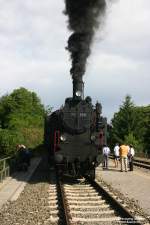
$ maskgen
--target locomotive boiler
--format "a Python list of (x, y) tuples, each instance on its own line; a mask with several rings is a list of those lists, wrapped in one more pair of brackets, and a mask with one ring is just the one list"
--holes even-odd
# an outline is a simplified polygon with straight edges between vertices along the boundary
[(63, 175), (67, 174), (74, 177), (78, 177), (86, 175), (93, 179), (95, 178), (95, 168), (100, 164), (102, 156), (102, 146), (106, 143), (107, 123), (107, 119), (101, 116), (102, 110), (101, 104), (97, 102), (95, 106), (92, 105), (92, 101), (90, 97), (84, 98), (84, 84), (81, 78), (77, 78), (73, 80), (73, 97), (69, 98), (66, 98), (64, 106), (57, 110), (52, 113), (46, 118), (45, 123), (45, 144), (49, 154), (50, 162), (54, 162), (59, 171)]

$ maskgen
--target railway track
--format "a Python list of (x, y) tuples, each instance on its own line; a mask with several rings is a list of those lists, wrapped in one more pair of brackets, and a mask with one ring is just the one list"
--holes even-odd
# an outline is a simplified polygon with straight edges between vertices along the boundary
[[(135, 166), (140, 167), (147, 169), (150, 169), (150, 160), (141, 158), (142, 159), (138, 158), (135, 157), (133, 163)], [(114, 159), (114, 157), (111, 153), (110, 158), (113, 159)]]
[(94, 225), (108, 224), (106, 225), (125, 224), (144, 224), (144, 218), (135, 218), (126, 208), (121, 202), (116, 201), (115, 197), (110, 193), (108, 193), (107, 187), (102, 186), (100, 183), (92, 182), (86, 178), (84, 179), (72, 181), (72, 179), (63, 179), (62, 181), (56, 173), (54, 167), (52, 170), (48, 169), (43, 160), (34, 174), (30, 182), (26, 186), (23, 192), (17, 200), (6, 204), (3, 208), (0, 213), (0, 224), (7, 225), (17, 225), (21, 224), (26, 225), (75, 225), (79, 224)]
[(136, 158), (134, 160), (134, 165), (140, 167), (147, 169), (150, 169), (150, 160), (144, 160)]
[(64, 211), (64, 224), (69, 225), (84, 224), (88, 225), (113, 224), (144, 224), (143, 222), (144, 218), (140, 217), (135, 217), (119, 202), (105, 189), (99, 184), (86, 178), (85, 180), (80, 180), (79, 183), (71, 183), (62, 181), (58, 181), (59, 188), (60, 192), (62, 207)]

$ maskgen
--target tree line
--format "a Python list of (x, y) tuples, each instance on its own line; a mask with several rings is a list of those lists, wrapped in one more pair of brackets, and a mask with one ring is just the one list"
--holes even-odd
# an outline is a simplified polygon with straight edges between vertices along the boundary
[(146, 106), (135, 106), (134, 102), (132, 100), (130, 95), (127, 95), (121, 105), (118, 112), (115, 113), (111, 121), (111, 124), (109, 128), (110, 133), (109, 138), (109, 142), (113, 147), (115, 143), (117, 143), (122, 144), (120, 143), (132, 144), (136, 150), (137, 153), (141, 153), (150, 155), (150, 105)]
[[(49, 113), (52, 108), (50, 107), (46, 110), (35, 92), (32, 92), (22, 87), (18, 89), (15, 89), (11, 94), (7, 94), (1, 97), (0, 98), (0, 157), (13, 155), (15, 153), (17, 144), (23, 144), (31, 148), (34, 148), (39, 145), (43, 143), (44, 131), (44, 121), (45, 115)], [(142, 153), (147, 152), (150, 156), (150, 105), (146, 106), (135, 106), (131, 98), (131, 96), (127, 95), (119, 108), (118, 112), (115, 113), (111, 121), (111, 124), (108, 125), (108, 131), (109, 135), (108, 140), (109, 144), (113, 147), (117, 143), (121, 144), (122, 143), (133, 144), (137, 152)]]
[(0, 157), (13, 155), (15, 153), (17, 144), (23, 144), (31, 148), (35, 147), (43, 142), (43, 133), (44, 121), (45, 109), (36, 93), (29, 91), (22, 87), (15, 90), (10, 94), (3, 95), (0, 99)]

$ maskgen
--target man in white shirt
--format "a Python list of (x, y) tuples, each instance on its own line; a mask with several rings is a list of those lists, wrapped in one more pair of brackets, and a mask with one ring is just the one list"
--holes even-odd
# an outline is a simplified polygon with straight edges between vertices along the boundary
[(119, 145), (117, 142), (114, 148), (114, 157), (115, 167), (117, 168), (118, 167), (119, 155)]
[(129, 148), (128, 156), (129, 166), (130, 171), (133, 171), (133, 160), (135, 153), (133, 146), (134, 145), (130, 145)]
[(103, 167), (104, 169), (108, 169), (108, 160), (110, 152), (110, 148), (106, 145), (104, 145), (103, 150), (103, 160), (104, 158)]

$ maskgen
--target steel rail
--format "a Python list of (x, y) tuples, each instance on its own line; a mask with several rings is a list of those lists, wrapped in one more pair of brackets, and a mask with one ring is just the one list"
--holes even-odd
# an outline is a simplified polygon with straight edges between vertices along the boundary
[(134, 161), (137, 162), (146, 164), (150, 165), (150, 160), (146, 159), (142, 159), (134, 157)]
[(145, 161), (144, 163), (142, 162), (137, 161), (133, 161), (133, 164), (136, 166), (146, 168), (146, 169), (150, 169), (150, 165), (149, 164), (145, 164)]
[[(133, 165), (140, 167), (147, 168), (145, 169), (150, 169), (150, 161), (148, 161), (141, 159), (134, 158), (133, 161)], [(114, 159), (114, 156), (111, 154), (109, 157), (109, 158)]]
[(135, 224), (138, 225), (142, 225), (142, 223), (141, 223), (135, 219), (134, 215), (133, 215), (122, 205), (112, 196), (99, 184), (96, 181), (89, 179), (87, 176), (85, 177), (88, 181), (97, 191), (98, 192), (102, 195), (104, 196), (104, 197), (109, 203), (119, 214), (123, 219), (122, 222), (124, 222), (135, 225)]
[(71, 217), (69, 213), (68, 203), (67, 200), (63, 186), (62, 182), (59, 176), (57, 171), (56, 170), (57, 182), (57, 188), (60, 199), (61, 206), (63, 211), (63, 225), (70, 225)]

